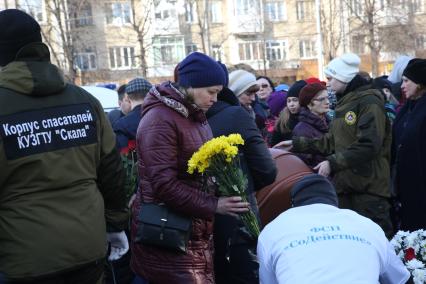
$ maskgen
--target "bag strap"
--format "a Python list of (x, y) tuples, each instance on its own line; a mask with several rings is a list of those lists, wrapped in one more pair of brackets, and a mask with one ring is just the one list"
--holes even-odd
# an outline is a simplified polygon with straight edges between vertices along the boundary
[(168, 208), (164, 206), (164, 215), (159, 219), (163, 222), (161, 222), (160, 235), (160, 240), (163, 240), (164, 236), (164, 229), (168, 221), (168, 218), (169, 212)]

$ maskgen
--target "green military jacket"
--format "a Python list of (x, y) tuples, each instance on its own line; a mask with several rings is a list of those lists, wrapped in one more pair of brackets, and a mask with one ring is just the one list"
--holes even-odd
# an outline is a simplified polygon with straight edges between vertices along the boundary
[(120, 158), (115, 148), (115, 136), (100, 104), (95, 98), (81, 88), (65, 83), (60, 71), (49, 62), (49, 51), (43, 43), (34, 43), (22, 48), (15, 61), (3, 67), (0, 74), (0, 271), (11, 279), (23, 279), (46, 275), (62, 271), (103, 258), (106, 252), (106, 224), (113, 230), (121, 230), (125, 228), (128, 217), (125, 207), (123, 187), (123, 171)]
[(338, 193), (368, 193), (386, 197), (390, 197), (389, 182), (389, 165), (391, 141), (391, 128), (384, 109), (384, 97), (376, 90), (370, 89), (371, 85), (366, 85), (348, 93), (339, 100), (335, 110), (336, 115), (330, 126), (329, 133), (320, 139), (314, 140), (298, 137), (293, 138), (293, 151), (298, 152), (305, 152), (320, 153), (327, 156), (327, 160), (330, 162), (331, 172)]

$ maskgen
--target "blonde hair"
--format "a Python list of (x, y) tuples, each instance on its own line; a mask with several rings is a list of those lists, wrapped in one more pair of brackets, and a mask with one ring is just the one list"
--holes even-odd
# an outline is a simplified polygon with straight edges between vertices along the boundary
[(416, 92), (412, 98), (414, 100), (421, 98), (424, 94), (425, 96), (426, 86), (421, 84), (415, 84), (417, 85), (416, 88)]
[(291, 113), (290, 112), (288, 108), (289, 107), (285, 107), (280, 113), (279, 117), (276, 123), (276, 127), (282, 134), (291, 132), (290, 126), (289, 123)]
[(421, 84), (417, 84), (417, 88), (418, 90), (421, 94), (422, 96), (426, 90), (426, 85)]

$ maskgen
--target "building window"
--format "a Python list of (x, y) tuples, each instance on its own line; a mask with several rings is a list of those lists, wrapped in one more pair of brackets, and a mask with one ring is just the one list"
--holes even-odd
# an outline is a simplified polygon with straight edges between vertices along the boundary
[(361, 0), (351, 0), (350, 3), (350, 9), (352, 14), (355, 15), (359, 16), (362, 15), (362, 5)]
[(297, 20), (299, 21), (303, 21), (312, 20), (313, 18), (313, 10), (314, 4), (313, 6), (313, 1), (297, 1), (296, 4), (296, 8)]
[(408, 3), (409, 7), (409, 12), (412, 13), (422, 13), (423, 11), (423, 0), (412, 0)]
[(197, 47), (196, 44), (188, 44), (185, 46), (186, 54), (187, 55), (193, 52), (197, 51)]
[(168, 65), (172, 64), (176, 64), (185, 57), (184, 50), (184, 41), (182, 37), (158, 37), (153, 40), (154, 61), (155, 65), (168, 64)]
[(109, 47), (110, 65), (111, 69), (131, 69), (136, 66), (136, 62), (135, 51), (134, 47), (111, 47), (110, 49)]
[(271, 21), (283, 21), (287, 20), (287, 15), (285, 2), (269, 2), (267, 3), (266, 4), (266, 8), (267, 18)]
[(75, 63), (78, 68), (83, 71), (94, 70), (98, 69), (97, 68), (97, 64), (96, 55), (94, 52), (85, 52), (81, 53), (78, 53), (75, 58)]
[(236, 13), (235, 14), (240, 16), (244, 15), (248, 15), (251, 8), (257, 7), (257, 6), (255, 2), (257, 0), (235, 0)]
[(212, 45), (212, 55), (214, 59), (218, 61), (222, 61), (222, 52), (221, 45)]
[(253, 60), (262, 60), (264, 57), (264, 51), (261, 42), (247, 42), (243, 43), (239, 43), (239, 54), (240, 60), (244, 61)]
[(193, 3), (188, 2), (186, 3), (185, 4), (185, 21), (188, 23), (193, 23), (195, 20), (195, 7), (196, 3), (195, 2)]
[(223, 22), (222, 17), (222, 3), (218, 1), (214, 1), (212, 2), (211, 3), (211, 22), (214, 23), (221, 23)]
[[(407, 0), (389, 0), (388, 3), (395, 8), (397, 7), (401, 9), (405, 9), (409, 4)], [(356, 0), (351, 0), (354, 1)]]
[(426, 42), (425, 38), (426, 39), (424, 35), (419, 35), (415, 40), (415, 45), (416, 49), (421, 50), (422, 50), (426, 49)]
[(81, 6), (81, 9), (75, 6), (71, 9), (74, 9), (73, 13), (74, 17), (74, 22), (76, 27), (80, 27), (93, 25), (93, 19), (91, 6), (89, 3), (85, 3), (85, 4)]
[(302, 40), (300, 41), (299, 42), (299, 46), (300, 58), (312, 58), (316, 56), (315, 43), (315, 41), (311, 40)]
[(155, 18), (158, 20), (167, 20), (168, 18), (172, 18), (176, 17), (176, 11), (171, 9), (170, 10), (166, 9), (164, 10), (157, 10), (155, 13)]
[(113, 2), (115, 3), (110, 3), (106, 4), (105, 9), (106, 7), (106, 16), (107, 24), (118, 25), (118, 26), (131, 23), (131, 11), (130, 4), (126, 2)]
[(265, 43), (266, 51), (266, 57), (268, 61), (281, 61), (286, 60), (286, 42), (284, 41), (268, 41)]
[(358, 54), (364, 54), (366, 45), (365, 42), (365, 36), (363, 35), (352, 36), (351, 48), (353, 53)]
[(33, 16), (37, 21), (42, 22), (44, 21), (44, 5), (43, 0), (20, 0), (18, 6), (18, 8)]

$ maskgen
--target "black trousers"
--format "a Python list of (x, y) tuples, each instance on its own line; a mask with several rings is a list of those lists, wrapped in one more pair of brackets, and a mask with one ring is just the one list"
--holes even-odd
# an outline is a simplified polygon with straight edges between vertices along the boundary
[(39, 277), (32, 279), (20, 280), (16, 280), (6, 281), (7, 284), (78, 284), (101, 284), (103, 280), (104, 259), (97, 261), (68, 271), (50, 275)]
[(241, 223), (235, 217), (216, 214), (214, 226), (214, 239), (215, 251), (214, 260), (215, 280), (216, 284), (255, 284), (259, 283), (259, 279), (258, 272), (259, 266), (256, 255), (256, 251), (257, 241), (250, 238), (246, 233), (241, 230)]
[(381, 227), (385, 233), (387, 238), (390, 239), (394, 236), (394, 232), (391, 220), (390, 212), (391, 206), (388, 198), (378, 196), (365, 193), (355, 193), (351, 194), (338, 194), (339, 202), (339, 208), (352, 210), (365, 217), (369, 218)]

